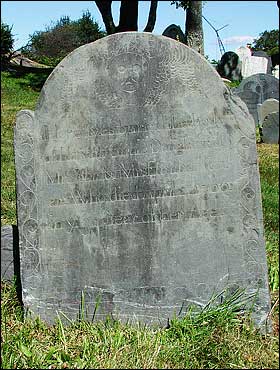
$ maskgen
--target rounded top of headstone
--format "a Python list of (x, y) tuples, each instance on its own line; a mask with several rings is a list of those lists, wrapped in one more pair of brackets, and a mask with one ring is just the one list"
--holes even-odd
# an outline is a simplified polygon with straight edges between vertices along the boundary
[(188, 95), (190, 105), (199, 103), (206, 108), (206, 102), (222, 100), (226, 88), (218, 74), (202, 55), (187, 46), (168, 37), (148, 33), (124, 32), (114, 34), (77, 48), (62, 60), (54, 70), (47, 80), (42, 90), (37, 108), (41, 115), (44, 110), (49, 114), (50, 106), (55, 110), (62, 109), (70, 110), (69, 106), (79, 104), (83, 101), (90, 100), (95, 103), (96, 108), (111, 109), (121, 109), (130, 105), (143, 106), (154, 106), (159, 102), (163, 103), (162, 97), (167, 94), (172, 96), (168, 101), (179, 99), (179, 96)]
[(259, 112), (259, 124), (262, 126), (264, 119), (271, 113), (279, 111), (279, 102), (278, 100), (273, 98), (268, 98), (270, 99), (266, 99), (261, 105), (260, 103)]
[(278, 106), (279, 109), (279, 101), (279, 100), (273, 98), (269, 98), (267, 99), (263, 102), (262, 106), (264, 106), (268, 104), (275, 104), (275, 108), (276, 107)]
[(162, 35), (177, 40), (181, 42), (184, 42), (185, 38), (184, 34), (180, 26), (174, 24), (170, 24), (163, 32)]
[(231, 51), (226, 51), (222, 56), (216, 68), (217, 71), (222, 78), (227, 78), (231, 80), (232, 81), (239, 81), (242, 79), (241, 74), (241, 66), (239, 56), (235, 52)]
[(238, 66), (239, 60), (239, 55), (232, 51), (228, 51), (223, 54), (219, 63), (220, 66), (224, 66), (225, 64), (230, 63), (230, 67), (232, 68), (236, 68)]
[(246, 77), (248, 78), (243, 79), (239, 86), (233, 89), (232, 88), (233, 93), (239, 96), (246, 104), (250, 112), (253, 116), (256, 124), (258, 123), (257, 104), (263, 103), (266, 99), (270, 98), (279, 99), (279, 83), (278, 79), (271, 75), (263, 73), (259, 73)]
[(251, 90), (253, 87), (257, 93), (261, 93), (260, 87), (270, 92), (273, 95), (263, 97), (262, 102), (267, 99), (270, 98), (274, 98), (279, 99), (279, 83), (278, 79), (271, 75), (264, 73), (258, 73), (247, 77), (247, 78), (243, 79), (239, 86), (238, 85), (237, 90), (241, 91), (242, 90)]

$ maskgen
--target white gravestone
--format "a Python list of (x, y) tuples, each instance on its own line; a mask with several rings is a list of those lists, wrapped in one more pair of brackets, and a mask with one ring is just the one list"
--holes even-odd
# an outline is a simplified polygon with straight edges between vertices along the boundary
[(242, 77), (245, 78), (255, 74), (262, 73), (267, 73), (268, 66), (268, 62), (267, 58), (258, 56), (252, 56), (252, 53), (249, 47), (241, 46), (236, 51), (240, 59), (241, 63), (241, 69)]
[(260, 107), (258, 107), (259, 115), (259, 125), (262, 126), (263, 124), (264, 119), (266, 118), (268, 114), (275, 112), (279, 112), (279, 101), (276, 99), (270, 98), (266, 100), (261, 104), (260, 103)]

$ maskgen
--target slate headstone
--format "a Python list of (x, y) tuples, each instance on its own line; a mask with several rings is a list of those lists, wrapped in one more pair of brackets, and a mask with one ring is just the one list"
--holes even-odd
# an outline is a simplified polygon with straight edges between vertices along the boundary
[(14, 275), (14, 267), (13, 246), (13, 230), (12, 225), (5, 225), (1, 227), (1, 279), (9, 281), (13, 281)]
[(203, 308), (215, 293), (245, 289), (245, 296), (254, 295), (253, 317), (257, 325), (264, 325), (270, 308), (266, 256), (263, 232), (260, 185), (256, 149), (255, 126), (246, 106), (238, 97), (233, 96), (213, 67), (200, 55), (186, 46), (169, 38), (148, 33), (125, 32), (112, 35), (74, 50), (57, 66), (44, 85), (35, 111), (23, 110), (17, 114), (15, 134), (15, 148), (17, 191), (17, 205), (21, 258), (21, 271), (24, 307), (34, 314), (52, 323), (61, 310), (70, 318), (76, 318), (80, 308), (82, 292), (86, 318), (100, 320), (109, 315), (117, 319), (165, 325), (174, 314), (184, 315), (191, 304)]
[(235, 53), (231, 51), (227, 51), (229, 52), (224, 53), (220, 61), (217, 66), (217, 71), (222, 78), (225, 78), (230, 80), (231, 81), (240, 81), (242, 80), (241, 69), (241, 64), (239, 60), (239, 56)]
[(162, 35), (168, 37), (169, 37), (175, 40), (179, 41), (183, 43), (185, 42), (185, 36), (180, 26), (174, 24), (170, 24), (163, 32)]
[(246, 104), (250, 112), (254, 119), (256, 125), (258, 124), (258, 120), (257, 105), (263, 103), (266, 99), (273, 98), (279, 100), (279, 82), (274, 76), (262, 73), (253, 75), (243, 80), (238, 87), (232, 89), (232, 92), (240, 97)]
[(268, 114), (264, 120), (262, 130), (262, 140), (264, 143), (271, 144), (279, 144), (279, 111)]
[(269, 98), (262, 103), (259, 108), (259, 125), (262, 126), (263, 124), (264, 119), (266, 118), (268, 114), (279, 111), (279, 102), (277, 99)]
[(16, 225), (3, 225), (1, 228), (1, 278), (2, 280), (15, 283), (17, 294), (20, 301), (21, 301), (21, 292), (20, 269), (19, 246), (19, 242), (18, 229)]

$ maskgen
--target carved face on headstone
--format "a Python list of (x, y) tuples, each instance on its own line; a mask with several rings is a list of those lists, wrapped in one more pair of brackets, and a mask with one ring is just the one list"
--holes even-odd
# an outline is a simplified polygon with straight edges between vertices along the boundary
[(139, 90), (145, 89), (144, 77), (146, 74), (148, 66), (147, 62), (144, 57), (139, 54), (130, 53), (128, 52), (113, 57), (109, 62), (109, 67), (111, 82), (116, 90), (117, 91), (121, 91), (126, 94), (131, 94), (139, 92)]

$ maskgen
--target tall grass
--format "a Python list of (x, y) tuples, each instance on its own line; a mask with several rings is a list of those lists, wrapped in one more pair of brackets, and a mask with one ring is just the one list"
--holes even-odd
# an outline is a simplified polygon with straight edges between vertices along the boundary
[(108, 318), (105, 322), (90, 323), (83, 320), (77, 320), (66, 326), (62, 325), (62, 321), (59, 316), (55, 325), (48, 325), (39, 319), (27, 319), (23, 322), (20, 313), (17, 309), (15, 291), (12, 287), (4, 284), (1, 303), (2, 309), (2, 344), (1, 348), (2, 368), (73, 368), (187, 368), (191, 369), (228, 368), (278, 368), (278, 338), (270, 335), (263, 335), (254, 328), (246, 317), (237, 315), (240, 307), (233, 299), (226, 300), (217, 308), (210, 305), (195, 315), (189, 310), (183, 319), (172, 318), (168, 328), (149, 328), (144, 325), (128, 325)]
[[(209, 369), (240, 368), (244, 369), (267, 368), (279, 368), (278, 309), (279, 270), (278, 249), (279, 236), (278, 176), (279, 170), (277, 145), (258, 144), (266, 245), (269, 269), (269, 279), (272, 298), (272, 314), (274, 332), (270, 335), (264, 335), (253, 327), (249, 317), (240, 314), (240, 309), (233, 297), (217, 307), (212, 306), (210, 301), (206, 308), (194, 315), (191, 308), (183, 319), (173, 318), (170, 322), (168, 328), (149, 328), (144, 325), (126, 325), (111, 319), (101, 322), (90, 323), (84, 320), (84, 298), (81, 296), (81, 308), (78, 320), (68, 320), (68, 325), (62, 324), (65, 317), (59, 316), (55, 325), (49, 325), (38, 318), (36, 319), (23, 318), (21, 308), (16, 298), (15, 285), (1, 283), (1, 360), (3, 369), (20, 368), (128, 368), (182, 368)], [(16, 224), (14, 155), (13, 150), (13, 129), (16, 112), (22, 109), (34, 109), (39, 94), (29, 86), (29, 79), (14, 79), (6, 72), (1, 75), (2, 91), (2, 124), (1, 178), (2, 190), (1, 224)]]

